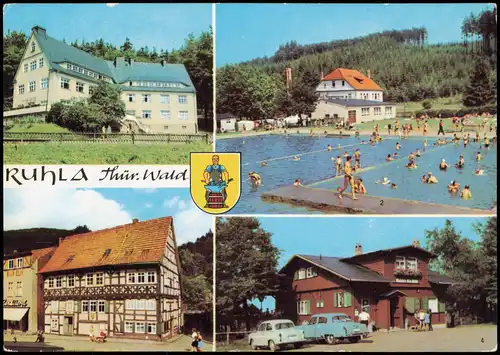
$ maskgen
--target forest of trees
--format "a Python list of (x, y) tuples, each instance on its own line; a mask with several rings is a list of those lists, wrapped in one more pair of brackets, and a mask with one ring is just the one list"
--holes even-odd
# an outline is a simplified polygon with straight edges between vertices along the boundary
[[(197, 90), (197, 107), (207, 120), (212, 118), (213, 106), (213, 33), (211, 27), (208, 32), (203, 32), (197, 37), (191, 34), (187, 38), (183, 47), (169, 52), (162, 49), (143, 47), (136, 49), (127, 37), (122, 46), (118, 47), (106, 42), (102, 38), (92, 42), (75, 40), (71, 45), (93, 55), (106, 60), (113, 60), (117, 57), (128, 57), (140, 62), (157, 63), (164, 59), (169, 63), (179, 63), (184, 64)], [(4, 110), (12, 106), (13, 80), (23, 54), (28, 37), (25, 33), (14, 31), (9, 31), (3, 38), (3, 80)]]
[[(440, 98), (464, 94), (478, 62), (487, 63), (486, 78), (490, 91), (496, 91), (496, 9), (483, 11), (480, 15), (472, 15), (463, 22), (464, 43), (437, 44), (431, 45), (426, 44), (427, 32), (425, 27), (399, 31), (387, 31), (349, 40), (334, 41), (307, 45), (299, 45), (293, 41), (281, 46), (271, 58), (260, 58), (243, 63), (225, 66), (217, 70), (217, 111), (221, 113), (228, 112), (244, 117), (253, 118), (257, 116), (255, 108), (260, 109), (259, 118), (269, 118), (278, 114), (287, 114), (289, 94), (286, 90), (284, 70), (288, 67), (292, 67), (292, 86), (301, 85), (304, 73), (309, 77), (316, 78), (307, 81), (308, 90), (320, 83), (321, 73), (327, 74), (339, 67), (356, 69), (366, 74), (370, 69), (372, 78), (385, 89), (384, 101), (404, 102)], [(269, 76), (276, 84), (267, 84), (263, 76)], [(264, 97), (263, 103), (254, 101), (256, 97)], [(295, 115), (305, 110), (292, 110)], [(271, 108), (264, 112), (266, 106)], [(229, 100), (228, 95), (234, 96)]]

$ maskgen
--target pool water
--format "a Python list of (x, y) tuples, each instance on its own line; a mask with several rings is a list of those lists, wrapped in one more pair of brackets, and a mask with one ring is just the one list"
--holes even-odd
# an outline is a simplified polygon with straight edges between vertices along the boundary
[[(260, 198), (261, 193), (270, 191), (282, 186), (291, 185), (297, 178), (306, 186), (335, 190), (344, 183), (342, 177), (335, 178), (334, 158), (346, 151), (351, 156), (358, 147), (361, 153), (361, 171), (354, 175), (361, 177), (369, 194), (379, 196), (461, 206), (472, 208), (490, 209), (496, 202), (497, 185), (496, 180), (497, 174), (496, 159), (497, 149), (496, 144), (491, 144), (489, 149), (480, 149), (480, 143), (471, 143), (464, 149), (462, 144), (458, 145), (450, 144), (436, 147), (431, 145), (437, 138), (429, 138), (427, 147), (424, 151), (424, 139), (415, 137), (400, 141), (395, 137), (389, 137), (374, 146), (361, 144), (362, 140), (368, 141), (368, 136), (357, 139), (353, 137), (340, 138), (310, 137), (306, 135), (268, 135), (240, 138), (231, 138), (216, 141), (216, 152), (242, 152), (242, 174), (244, 180), (250, 171), (255, 171), (262, 176), (262, 185), (257, 189), (253, 188), (248, 180), (243, 181), (241, 197), (237, 205), (231, 210), (231, 214), (256, 213), (278, 213), (283, 214), (322, 213), (285, 204), (269, 203)], [(463, 187), (467, 184), (471, 185), (472, 199), (468, 200), (460, 199), (459, 194), (453, 195), (448, 192), (447, 185), (454, 179)], [(412, 170), (405, 168), (410, 152), (415, 152), (418, 147), (422, 154), (420, 158), (416, 158), (417, 168)], [(438, 178), (439, 184), (421, 184), (421, 176), (430, 172)], [(390, 162), (385, 161), (387, 155), (396, 152), (396, 142), (401, 143), (401, 149), (397, 151), (400, 158)], [(374, 183), (385, 177), (398, 185), (398, 189), (393, 189), (389, 186)], [(465, 157), (465, 168), (459, 170), (454, 167), (461, 153)], [(452, 166), (446, 171), (440, 171), (438, 166), (442, 158)], [(474, 171), (477, 167), (484, 170), (484, 176), (475, 176)], [(475, 153), (480, 150), (483, 157), (482, 161), (476, 162)], [(267, 167), (261, 167), (261, 161), (267, 161)], [(326, 148), (329, 143), (333, 148), (329, 153)], [(301, 158), (297, 161), (293, 160), (294, 155)], [(341, 149), (336, 149), (340, 143)]]

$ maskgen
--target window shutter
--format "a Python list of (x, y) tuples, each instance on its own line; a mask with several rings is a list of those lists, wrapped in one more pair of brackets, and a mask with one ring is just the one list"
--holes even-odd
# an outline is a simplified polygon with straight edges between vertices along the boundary
[(301, 314), (300, 310), (300, 306), (301, 302), (299, 300), (297, 303), (297, 314), (301, 315), (299, 314)]
[(418, 298), (414, 298), (415, 302), (415, 310), (418, 310), (416, 311), (420, 310), (420, 299)]
[(296, 270), (294, 274), (294, 280), (297, 280), (298, 278), (298, 270)]
[(334, 293), (334, 307), (338, 307), (338, 293)]
[(423, 297), (422, 300), (422, 309), (426, 312), (428, 311), (429, 307), (428, 303), (428, 299), (427, 297)]
[(445, 302), (443, 302), (439, 301), (438, 307), (438, 311), (441, 312), (445, 312), (446, 310)]
[(104, 308), (104, 313), (109, 313), (109, 301), (105, 301)]
[(81, 302), (83, 301), (75, 301), (74, 304), (74, 310), (76, 313), (80, 313), (81, 311)]
[(352, 297), (351, 293), (347, 292), (344, 293), (344, 298), (345, 302), (344, 307), (351, 307), (352, 305)]
[(120, 332), (123, 333), (124, 333), (124, 327), (125, 325), (123, 321), (122, 322), (121, 321), (119, 325), (120, 329)]
[(405, 307), (408, 312), (410, 313), (414, 313), (415, 311), (415, 303), (414, 298), (410, 297), (406, 297), (406, 303)]
[(307, 315), (311, 314), (310, 309), (310, 302), (308, 299), (306, 302), (306, 313)]

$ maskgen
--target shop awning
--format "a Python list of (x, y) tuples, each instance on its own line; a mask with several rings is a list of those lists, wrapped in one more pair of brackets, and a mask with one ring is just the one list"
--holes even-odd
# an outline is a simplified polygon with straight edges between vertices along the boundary
[(29, 309), (30, 308), (8, 308), (4, 307), (3, 310), (3, 320), (14, 321), (20, 321), (24, 316)]

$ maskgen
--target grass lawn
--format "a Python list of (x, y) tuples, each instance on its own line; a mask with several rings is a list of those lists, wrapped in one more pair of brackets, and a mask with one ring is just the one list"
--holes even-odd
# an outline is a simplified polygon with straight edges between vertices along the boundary
[(396, 108), (396, 112), (400, 113), (403, 112), (414, 112), (423, 110), (422, 102), (429, 101), (432, 105), (431, 109), (436, 110), (444, 110), (442, 109), (457, 110), (463, 108), (462, 98), (459, 94), (458, 96), (439, 98), (430, 100), (426, 100), (418, 102), (397, 103)]
[(3, 145), (4, 151), (4, 164), (166, 164), (174, 164), (185, 165), (189, 164), (190, 152), (213, 152), (213, 145), (204, 143), (198, 142), (189, 144), (106, 144), (78, 143), (30, 143), (18, 144), (8, 143)]
[(49, 123), (23, 123), (21, 124), (16, 124), (11, 128), (5, 131), (8, 132), (12, 132), (16, 133), (23, 132), (50, 133), (71, 133), (71, 131), (55, 124)]

